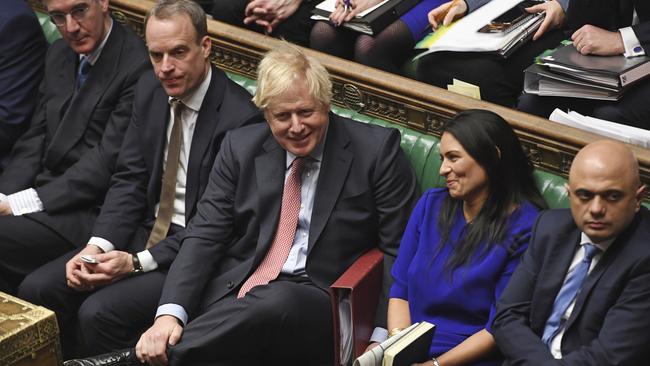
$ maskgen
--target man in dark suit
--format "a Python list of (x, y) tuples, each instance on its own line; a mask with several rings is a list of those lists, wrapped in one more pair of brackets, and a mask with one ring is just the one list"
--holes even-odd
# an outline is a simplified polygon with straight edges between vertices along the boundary
[(39, 103), (29, 129), (14, 146), (10, 160), (0, 178), (0, 192), (7, 195), (0, 204), (0, 289), (12, 293), (23, 277), (41, 265), (87, 242), (94, 222), (109, 184), (131, 111), (134, 86), (140, 75), (149, 67), (143, 42), (138, 36), (112, 20), (108, 14), (108, 0), (46, 0), (44, 4), (64, 39), (53, 43), (47, 53), (45, 75), (40, 87)]
[(0, 64), (0, 173), (11, 148), (19, 137), (29, 126), (29, 121), (36, 106), (38, 86), (43, 76), (44, 56), (47, 49), (47, 44), (43, 32), (33, 11), (24, 0), (7, 0), (0, 2)]
[(238, 26), (277, 37), (280, 37), (303, 46), (308, 46), (310, 33), (314, 22), (311, 18), (311, 12), (319, 1), (316, 0), (214, 0), (212, 15), (214, 19)]
[[(207, 34), (206, 16), (199, 5), (189, 0), (163, 0), (150, 10), (146, 20), (146, 39), (155, 73), (145, 73), (136, 86), (133, 113), (106, 199), (93, 230), (93, 236), (83, 250), (69, 253), (31, 273), (20, 286), (19, 296), (56, 311), (62, 334), (64, 355), (68, 358), (73, 355), (93, 355), (135, 345), (139, 335), (151, 325), (166, 273), (178, 250), (185, 225), (196, 212), (196, 205), (204, 190), (222, 139), (227, 131), (262, 119), (248, 92), (210, 64), (211, 41)], [(175, 169), (168, 162), (178, 160), (170, 194), (166, 195), (167, 172)], [(174, 160), (174, 126), (181, 127), (182, 137)], [(171, 98), (183, 104), (183, 110), (177, 116), (170, 104)], [(168, 229), (157, 238), (153, 228), (164, 224)], [(82, 257), (95, 259), (96, 264), (85, 262)], [(166, 201), (173, 210), (165, 215)]]
[[(646, 55), (650, 52), (650, 2), (642, 0), (571, 0), (567, 15), (568, 30), (574, 31), (571, 37), (577, 50), (584, 55), (598, 55), (602, 56), (623, 55), (630, 57)], [(522, 94), (519, 98), (517, 109), (547, 118), (556, 107), (565, 110), (573, 110), (586, 115), (641, 128), (650, 129), (650, 104), (647, 97), (650, 93), (650, 78), (646, 78), (630, 88), (619, 101), (602, 101), (578, 98), (540, 96), (532, 94)]]
[(497, 305), (497, 313), (493, 326), (495, 339), (506, 360), (504, 365), (638, 365), (647, 364), (650, 340), (650, 244), (650, 212), (639, 206), (646, 187), (640, 184), (638, 165), (631, 151), (621, 143), (604, 140), (589, 144), (577, 154), (571, 167), (568, 187), (571, 210), (550, 210), (543, 213), (536, 223), (530, 245)]
[[(167, 345), (172, 365), (256, 364), (331, 364), (333, 356), (331, 308), (327, 288), (354, 260), (371, 248), (378, 247), (385, 252), (388, 259), (394, 258), (403, 229), (416, 196), (415, 176), (399, 145), (400, 137), (396, 130), (354, 122), (328, 113), (331, 94), (331, 82), (323, 66), (294, 46), (287, 45), (269, 53), (259, 65), (255, 104), (264, 111), (268, 124), (257, 124), (229, 132), (224, 139), (205, 192), (194, 217), (189, 224), (179, 252), (166, 279), (154, 325), (141, 337), (136, 349), (139, 359), (154, 364), (167, 363)], [(121, 354), (108, 354), (102, 359), (120, 359)]]

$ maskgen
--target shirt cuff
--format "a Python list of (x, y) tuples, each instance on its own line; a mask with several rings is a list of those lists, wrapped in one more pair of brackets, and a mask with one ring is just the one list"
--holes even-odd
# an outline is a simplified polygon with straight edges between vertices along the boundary
[(157, 263), (151, 254), (147, 249), (136, 254), (137, 255), (141, 265), (144, 272), (149, 272), (154, 270), (157, 269), (158, 265)]
[(373, 332), (370, 338), (370, 343), (374, 342), (381, 343), (385, 341), (388, 337), (388, 332), (386, 329), (379, 327), (375, 327), (377, 328), (374, 328)]
[(624, 44), (625, 50), (624, 56), (628, 58), (633, 57), (645, 55), (645, 51), (641, 45), (635, 33), (631, 27), (620, 28), (619, 30)]
[(42, 202), (38, 196), (37, 192), (32, 188), (30, 188), (25, 190), (17, 192), (6, 197), (12, 210), (14, 216), (18, 216), (31, 213), (43, 211), (44, 209)]
[(91, 237), (88, 242), (88, 244), (91, 244), (96, 246), (103, 250), (106, 254), (107, 253), (115, 249), (115, 246), (109, 241), (105, 239), (98, 237)]
[(8, 201), (7, 200), (7, 196), (1, 193), (0, 194), (0, 202)]
[(170, 304), (164, 304), (158, 307), (155, 318), (157, 318), (163, 315), (170, 315), (175, 317), (181, 321), (184, 327), (187, 324), (188, 316), (186, 312), (183, 307), (177, 304), (173, 304), (169, 303)]

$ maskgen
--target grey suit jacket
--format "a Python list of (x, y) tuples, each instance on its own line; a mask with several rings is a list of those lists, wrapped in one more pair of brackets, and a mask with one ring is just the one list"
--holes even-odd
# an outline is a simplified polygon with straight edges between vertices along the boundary
[(99, 58), (91, 70), (85, 84), (74, 97), (75, 81), (78, 57), (64, 40), (57, 40), (47, 52), (45, 75), (39, 89), (39, 102), (29, 129), (16, 144), (12, 150), (10, 160), (0, 179), (0, 192), (7, 194), (34, 187), (43, 203), (45, 211), (28, 216), (48, 226), (76, 245), (85, 245), (109, 184), (131, 112), (135, 84), (140, 75), (151, 66), (142, 40), (135, 33), (114, 22), (112, 30)]
[[(182, 305), (191, 318), (197, 315), (201, 304), (213, 303), (235, 290), (262, 261), (272, 242), (279, 218), (284, 178), (286, 153), (273, 137), (267, 124), (258, 124), (230, 132), (224, 140), (206, 191), (199, 205), (196, 216), (190, 223), (180, 251), (167, 276), (160, 304), (171, 303)], [(415, 176), (399, 145), (400, 139), (398, 131), (356, 122), (330, 114), (330, 120), (316, 192), (309, 235), (306, 271), (312, 282), (326, 290), (358, 257), (371, 248), (379, 247), (389, 260), (395, 257), (401, 236), (417, 193)], [(386, 277), (383, 285), (387, 288), (392, 282)]]
[[(170, 118), (168, 97), (153, 72), (147, 72), (140, 79), (136, 88), (133, 114), (118, 161), (118, 168), (111, 181), (111, 187), (106, 196), (106, 200), (93, 230), (93, 235), (109, 240), (120, 250), (127, 250), (137, 229), (142, 225), (149, 231), (155, 220), (155, 206), (159, 202), (163, 170), (163, 156), (166, 146), (166, 133)], [(196, 121), (188, 162), (185, 203), (185, 213), (186, 223), (195, 213), (197, 204), (207, 185), (210, 172), (224, 136), (227, 131), (249, 124), (263, 121), (261, 114), (251, 100), (251, 95), (243, 88), (227, 78), (224, 72), (213, 67), (211, 80)], [(180, 243), (182, 231), (154, 246), (150, 251), (159, 266), (168, 266), (174, 259)], [(143, 250), (145, 243), (134, 243), (133, 250)]]
[(554, 359), (548, 348), (541, 340), (544, 328), (580, 240), (580, 231), (576, 226), (568, 209), (546, 211), (539, 216), (529, 247), (498, 303), (493, 329), (497, 343), (506, 358), (504, 365), (646, 365), (650, 354), (650, 315), (650, 212), (642, 208), (628, 228), (619, 235), (587, 277), (566, 326), (561, 345), (563, 358), (559, 360)]

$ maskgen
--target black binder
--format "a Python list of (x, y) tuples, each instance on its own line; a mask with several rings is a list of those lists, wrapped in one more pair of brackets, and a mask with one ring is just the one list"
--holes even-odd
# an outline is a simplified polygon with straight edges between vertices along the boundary
[[(376, 35), (416, 5), (421, 0), (390, 0), (363, 17), (359, 18), (355, 18), (350, 21), (343, 24), (344, 27), (360, 32), (371, 35)], [(316, 8), (311, 12), (316, 15), (328, 18), (332, 13)]]

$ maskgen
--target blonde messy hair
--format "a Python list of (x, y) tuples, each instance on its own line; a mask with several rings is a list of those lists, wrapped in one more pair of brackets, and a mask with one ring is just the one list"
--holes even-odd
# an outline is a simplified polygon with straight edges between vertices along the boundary
[(256, 92), (252, 101), (261, 109), (266, 109), (274, 99), (295, 86), (296, 80), (304, 79), (310, 94), (321, 107), (329, 109), (332, 85), (327, 71), (319, 61), (312, 57), (307, 55), (298, 47), (284, 41), (282, 46), (268, 52), (258, 66), (258, 79)]

